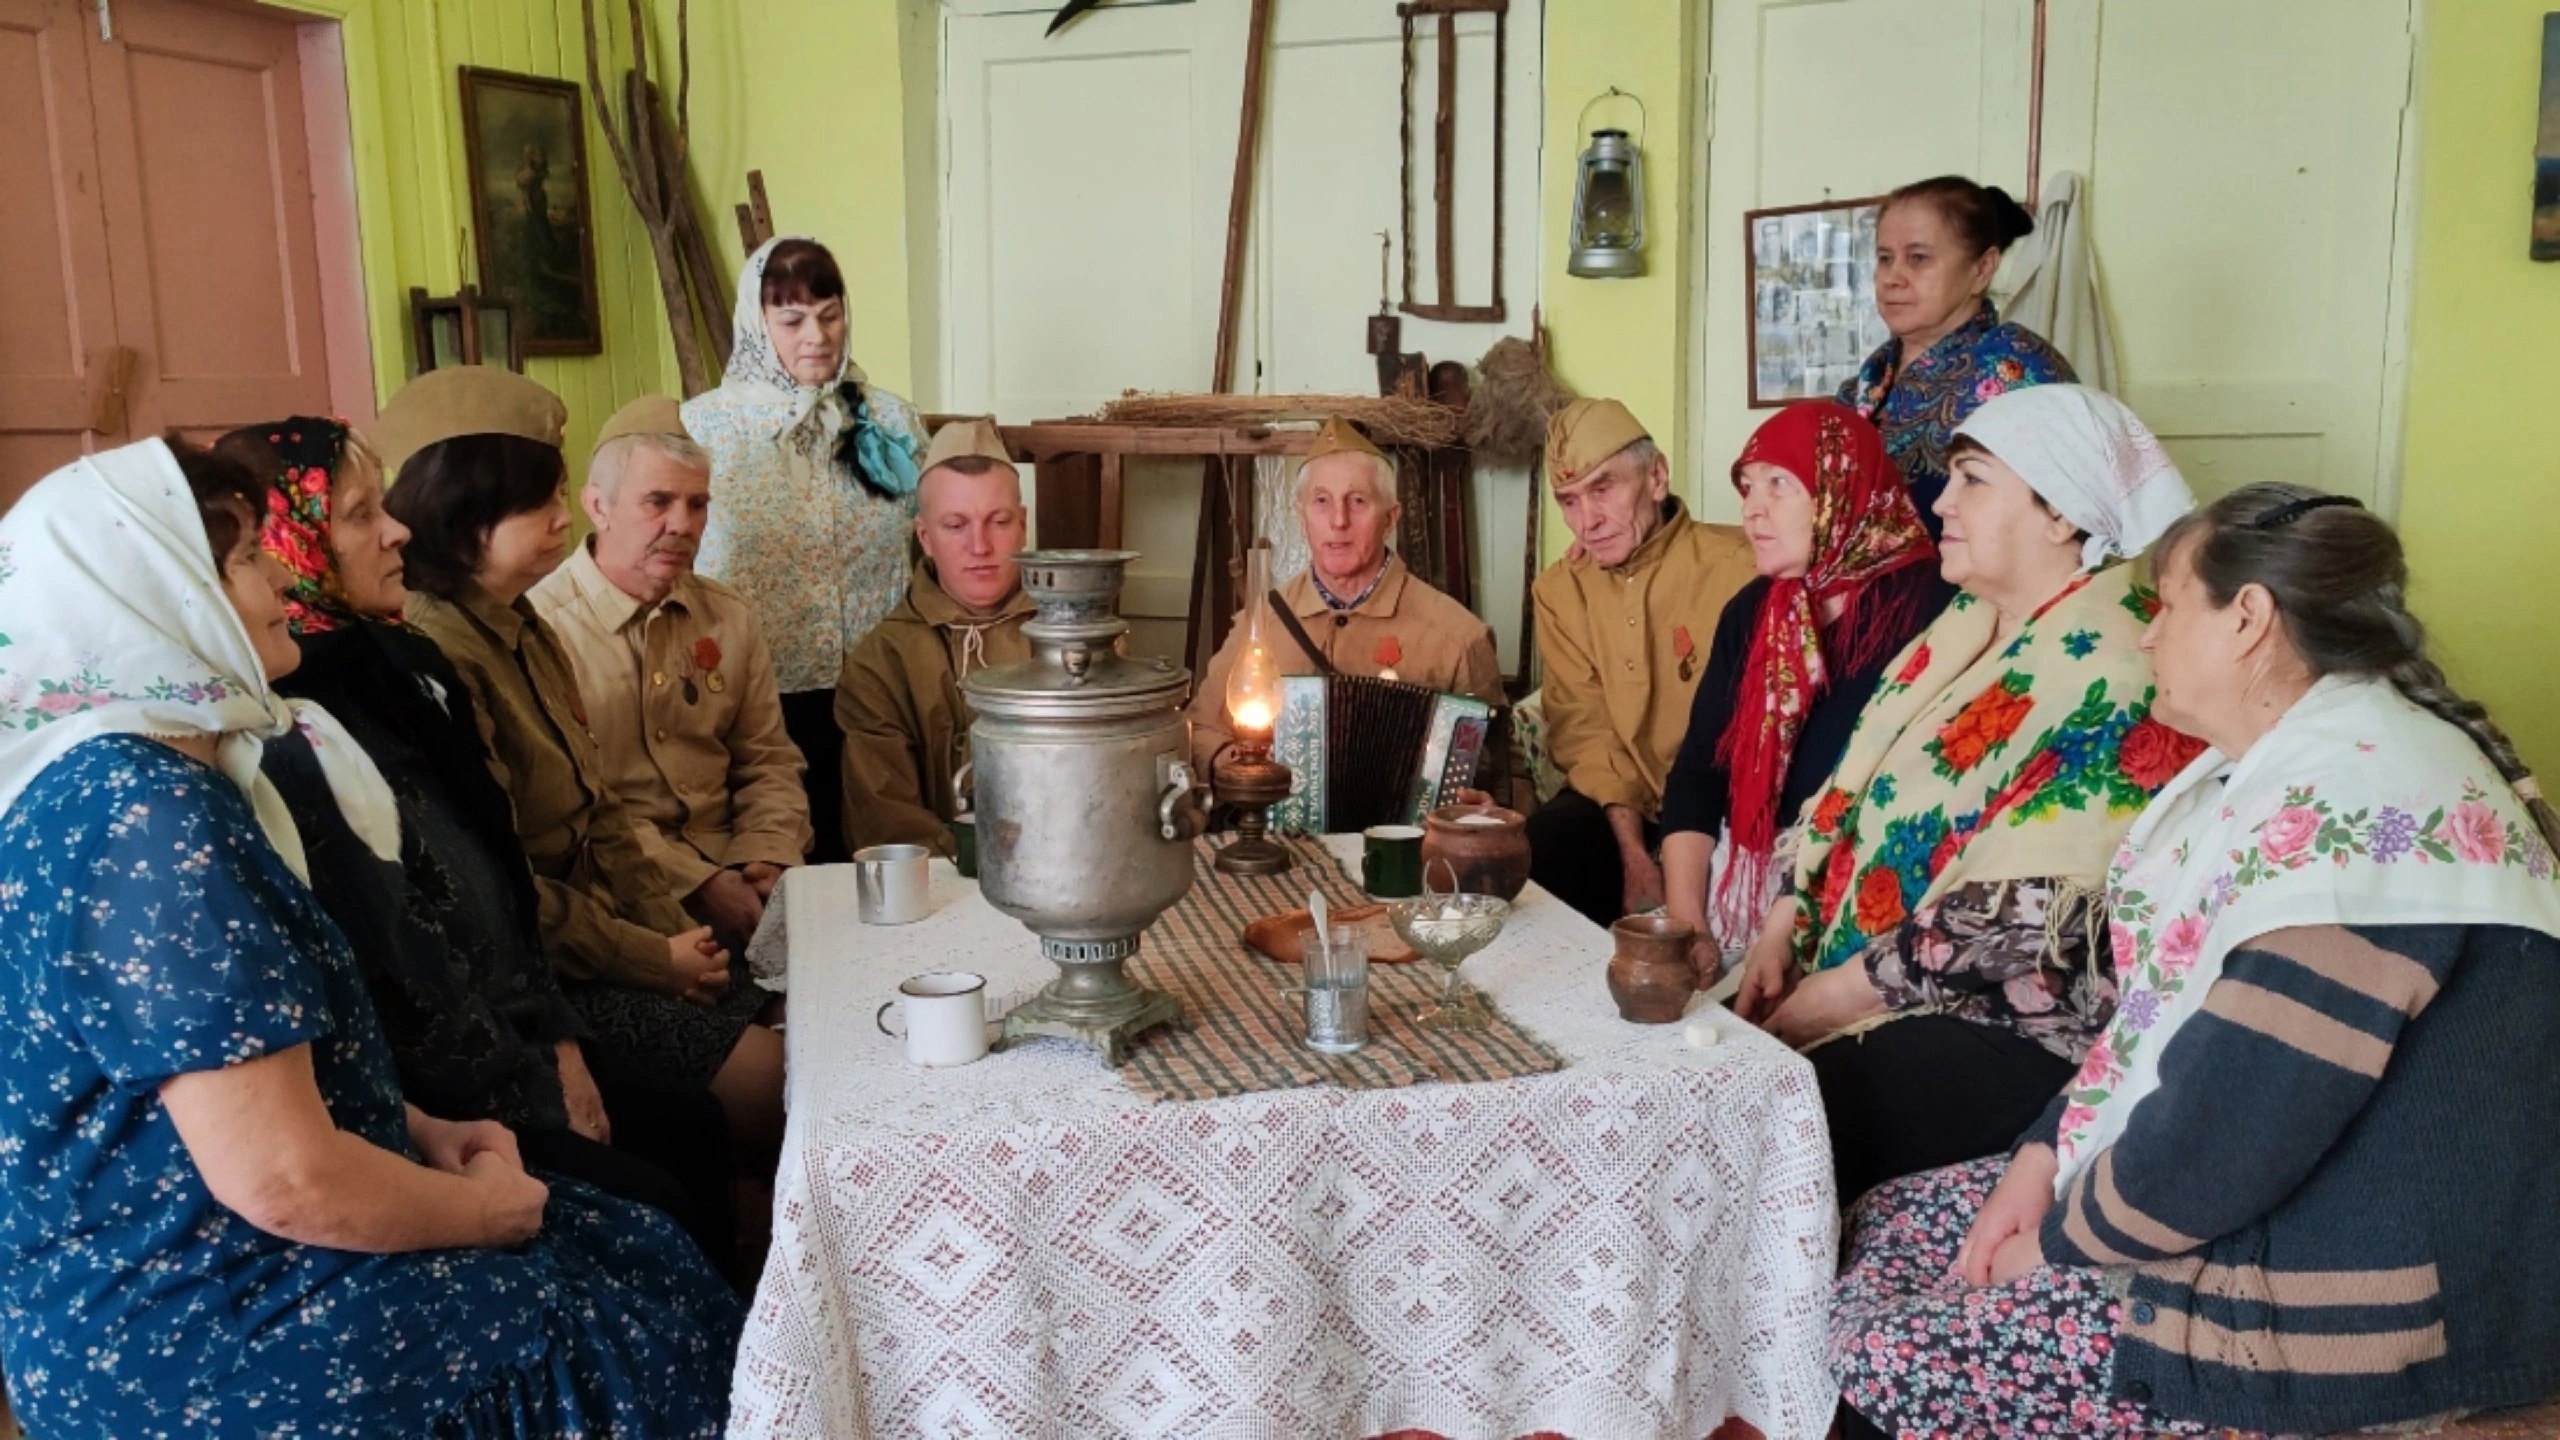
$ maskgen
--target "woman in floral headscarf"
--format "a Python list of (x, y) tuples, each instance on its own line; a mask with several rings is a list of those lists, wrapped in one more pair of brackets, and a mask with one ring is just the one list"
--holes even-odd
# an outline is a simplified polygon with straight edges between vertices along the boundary
[(2091, 937), (2103, 930), (2098, 897), (2108, 860), (2136, 813), (2200, 746), (2150, 719), (2151, 681), (2138, 647), (2154, 601), (2125, 564), (2193, 503), (2179, 474), (2141, 421), (2111, 397), (2075, 386), (2038, 386), (1999, 396), (1960, 429), (1949, 487), (1940, 498), (1942, 573), (1964, 592), (1889, 669), (1830, 782), (1811, 802), (1789, 894), (1772, 909), (1749, 958), (1735, 1008), (1810, 1053), (1823, 1088), (1843, 1202), (1882, 1180), (1997, 1151), (2014, 1138), (2084, 1055), (2111, 1013), (2114, 995)]
[(227, 434), (215, 449), (266, 482), (260, 542), (291, 578), (283, 603), (301, 661), (276, 687), (336, 714), (386, 777), (401, 819), (401, 853), (388, 865), (353, 843), (304, 736), (288, 735), (267, 746), (261, 765), (287, 802), (310, 855), (315, 893), (347, 939), (374, 1001), (409, 1100), (447, 1119), (494, 1119), (510, 1127), (529, 1162), (669, 1212), (724, 1269), (734, 1252), (725, 1122), (711, 1097), (618, 1091), (608, 1100), (589, 1069), (579, 1040), (586, 1026), (563, 992), (542, 942), (536, 898), (508, 798), (490, 773), (470, 692), (433, 641), (400, 623), (407, 528), (386, 511), (380, 464), (362, 438), (332, 418), (296, 417)]
[(686, 431), (713, 456), (713, 504), (697, 557), (696, 570), (748, 596), (772, 651), (786, 727), (804, 756), (817, 863), (842, 860), (842, 733), (833, 716), (834, 695), (845, 657), (905, 593), (921, 454), (929, 437), (908, 401), (871, 383), (848, 353), (846, 283), (826, 247), (806, 237), (777, 237), (751, 254), (740, 276), (733, 326), (734, 347), (723, 384), (682, 407)]
[[(1698, 930), (1701, 983), (1713, 982), (1727, 953), (1739, 958), (1776, 896), (1779, 835), (1831, 773), (1887, 662), (1942, 611), (1953, 590), (1938, 574), (1936, 551), (1875, 427), (1835, 401), (1809, 401), (1782, 409), (1752, 436), (1731, 470), (1759, 578), (1739, 592), (1723, 611), (1664, 798), (1662, 855), (1668, 912)], [(1709, 876), (1721, 829), (1727, 838), (1711, 891)]]

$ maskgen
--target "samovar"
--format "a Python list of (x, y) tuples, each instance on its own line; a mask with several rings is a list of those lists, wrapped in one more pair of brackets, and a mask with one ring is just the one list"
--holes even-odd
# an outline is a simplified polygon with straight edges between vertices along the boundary
[(1189, 890), (1193, 878), (1192, 839), (1200, 827), (1182, 708), (1190, 672), (1166, 659), (1132, 660), (1119, 652), (1128, 626), (1115, 610), (1126, 566), (1137, 553), (1123, 550), (1034, 550), (1018, 555), (1023, 585), (1039, 610), (1023, 627), (1036, 652), (1027, 662), (974, 673), (962, 682), (976, 717), (971, 734), (980, 889), (991, 904), (1031, 929), (1060, 975), (1005, 1018), (1004, 1036), (1055, 1035), (1093, 1043), (1113, 1066), (1122, 1062), (1137, 1035), (1181, 1016), (1174, 998), (1133, 984), (1123, 969), (1148, 925)]

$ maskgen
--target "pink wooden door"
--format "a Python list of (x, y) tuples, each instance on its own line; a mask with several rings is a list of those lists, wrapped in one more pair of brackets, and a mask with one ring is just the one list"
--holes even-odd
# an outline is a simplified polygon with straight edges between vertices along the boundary
[(0, 509), (37, 478), (100, 443), (118, 443), (121, 432), (99, 440), (87, 430), (103, 397), (116, 338), (86, 55), (94, 31), (90, 10), (75, 0), (0, 0)]
[(114, 39), (88, 47), (99, 153), (107, 160), (101, 192), (119, 338), (141, 355), (134, 376), (130, 433), (137, 437), (175, 428), (203, 440), (236, 426), (296, 413), (327, 413), (330, 396), (296, 29), (292, 20), (180, 0), (113, 0)]

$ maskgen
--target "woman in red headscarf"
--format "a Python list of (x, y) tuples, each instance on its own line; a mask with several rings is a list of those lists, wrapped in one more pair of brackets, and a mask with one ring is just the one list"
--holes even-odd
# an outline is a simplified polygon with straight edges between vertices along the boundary
[(1701, 982), (1712, 983), (1729, 953), (1738, 956), (1759, 928), (1786, 868), (1773, 862), (1782, 834), (1831, 772), (1889, 660), (1934, 620), (1954, 592), (1940, 575), (1934, 546), (1879, 431), (1851, 409), (1828, 400), (1797, 403), (1773, 415), (1748, 441), (1731, 470), (1760, 578), (1741, 589), (1721, 613), (1682, 747), (1665, 788), (1662, 855), (1668, 911), (1698, 928)]

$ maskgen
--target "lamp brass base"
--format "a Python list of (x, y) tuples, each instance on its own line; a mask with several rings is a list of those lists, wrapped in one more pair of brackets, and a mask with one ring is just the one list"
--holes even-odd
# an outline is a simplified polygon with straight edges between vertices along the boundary
[(1288, 766), (1270, 758), (1267, 750), (1238, 748), (1215, 764), (1212, 781), (1217, 800), (1235, 809), (1237, 838), (1216, 852), (1212, 867), (1223, 874), (1270, 875), (1286, 872), (1294, 865), (1290, 851), (1267, 836), (1267, 808), (1288, 798), (1296, 778)]
[(1264, 835), (1242, 836), (1216, 851), (1212, 867), (1221, 873), (1254, 876), (1282, 874), (1292, 868), (1294, 859), (1290, 851)]
[(1180, 1021), (1181, 1004), (1169, 995), (1130, 983), (1124, 971), (1126, 960), (1138, 948), (1135, 936), (1122, 940), (1091, 941), (1043, 940), (1043, 955), (1059, 966), (1060, 976), (1005, 1017), (1002, 1039), (1006, 1042), (1025, 1035), (1053, 1036), (1093, 1045), (1113, 1067), (1125, 1063), (1136, 1040), (1151, 1028)]

